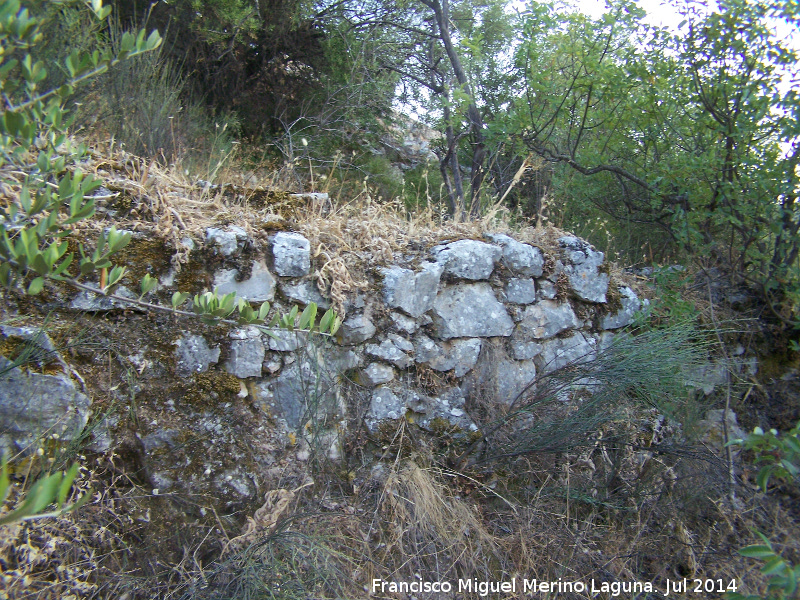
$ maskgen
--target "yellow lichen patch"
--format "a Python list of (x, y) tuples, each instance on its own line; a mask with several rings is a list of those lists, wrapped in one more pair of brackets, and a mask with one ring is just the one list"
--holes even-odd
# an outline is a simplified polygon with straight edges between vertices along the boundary
[(211, 371), (204, 373), (197, 373), (192, 376), (192, 382), (185, 391), (184, 398), (193, 404), (216, 404), (217, 402), (228, 401), (240, 393), (241, 388), (240, 380), (236, 377), (226, 372), (216, 371)]

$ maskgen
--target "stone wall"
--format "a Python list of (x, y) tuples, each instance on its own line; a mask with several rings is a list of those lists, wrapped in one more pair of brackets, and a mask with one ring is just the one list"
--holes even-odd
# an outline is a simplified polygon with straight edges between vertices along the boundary
[[(290, 448), (301, 462), (315, 452), (335, 461), (341, 457), (343, 432), (356, 424), (376, 434), (385, 422), (401, 419), (432, 432), (443, 423), (467, 433), (479, 430), (470, 410), (477, 401), (508, 405), (540, 375), (574, 362), (591, 360), (613, 332), (630, 323), (642, 304), (632, 289), (610, 278), (603, 254), (573, 235), (557, 238), (548, 252), (499, 233), (479, 239), (459, 239), (401, 255), (391, 264), (371, 266), (364, 275), (367, 285), (347, 298), (343, 324), (332, 342), (289, 331), (267, 333), (255, 327), (212, 328), (191, 320), (166, 321), (158, 328), (143, 315), (126, 321), (129, 330), (114, 353), (135, 373), (136, 385), (102, 383), (113, 376), (98, 364), (96, 378), (86, 371), (95, 367), (68, 367), (58, 355), (58, 372), (38, 376), (16, 369), (7, 370), (0, 386), (0, 418), (15, 425), (2, 431), (2, 445), (13, 451), (31, 450), (35, 436), (55, 432), (62, 441), (78, 436), (91, 415), (90, 397), (115, 397), (122, 407), (132, 407), (125, 395), (136, 394), (137, 425), (124, 425), (119, 414), (94, 425), (92, 450), (102, 453), (114, 452), (135, 464), (140, 478), (159, 490), (219, 496), (229, 508), (276, 484), (270, 478), (284, 472), (277, 455)], [(313, 301), (325, 309), (332, 303), (317, 287), (311, 243), (299, 233), (277, 232), (262, 247), (238, 226), (208, 228), (203, 244), (184, 240), (191, 259), (181, 273), (159, 272), (163, 302), (181, 281), (237, 294), (253, 302), (269, 301), (281, 310)], [(97, 318), (124, 311), (117, 301), (72, 294), (64, 307)], [(27, 414), (47, 412), (29, 427), (17, 413), (23, 396)], [(360, 402), (343, 397), (343, 376), (357, 388)], [(445, 385), (421, 385), (423, 373), (432, 373)], [(35, 331), (7, 331), (3, 335), (33, 338)], [(86, 380), (79, 392), (71, 374), (82, 372)], [(50, 400), (39, 398), (38, 389), (48, 390)], [(44, 336), (35, 342), (44, 347), (52, 343)]]

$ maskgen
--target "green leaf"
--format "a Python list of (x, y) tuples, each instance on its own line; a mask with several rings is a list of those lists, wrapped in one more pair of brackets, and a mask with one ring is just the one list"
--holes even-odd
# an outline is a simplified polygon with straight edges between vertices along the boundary
[(57, 503), (59, 507), (63, 506), (70, 489), (78, 473), (78, 463), (74, 463), (66, 473), (65, 473), (60, 486), (57, 499)]
[(39, 294), (42, 290), (44, 286), (44, 277), (37, 277), (31, 281), (26, 293), (31, 296)]
[(317, 305), (311, 301), (307, 306), (303, 312), (300, 316), (298, 327), (302, 330), (308, 329), (312, 329), (316, 319), (317, 309)]
[(155, 288), (158, 282), (155, 278), (151, 277), (149, 273), (144, 275), (144, 276), (140, 284), (140, 288), (141, 292), (140, 298), (144, 296)]
[(786, 567), (785, 561), (779, 556), (774, 556), (768, 560), (761, 568), (761, 572), (765, 575), (773, 575), (782, 572)]
[(766, 493), (769, 480), (771, 476), (774, 469), (771, 465), (760, 469), (758, 475), (757, 473), (756, 482), (759, 488), (761, 488), (764, 493)]
[(738, 550), (739, 554), (746, 557), (761, 559), (768, 559), (774, 557), (775, 553), (770, 547), (762, 545), (751, 545)]
[(10, 480), (8, 474), (7, 460), (5, 455), (3, 455), (2, 460), (2, 465), (0, 468), (0, 506), (4, 503), (9, 493), (10, 489)]
[(113, 287), (116, 284), (124, 277), (126, 271), (125, 267), (118, 266), (114, 266), (109, 273), (106, 285), (106, 289)]
[(188, 298), (190, 294), (186, 293), (179, 292), (175, 292), (172, 296), (171, 301), (173, 308), (177, 309), (184, 304), (184, 303)]

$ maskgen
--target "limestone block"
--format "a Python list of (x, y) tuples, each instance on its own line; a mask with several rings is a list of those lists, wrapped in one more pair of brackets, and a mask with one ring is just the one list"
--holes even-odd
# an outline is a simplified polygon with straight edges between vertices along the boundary
[(534, 280), (529, 278), (511, 278), (506, 282), (505, 289), (506, 300), (511, 303), (524, 305), (533, 303), (536, 299), (536, 292)]
[(364, 385), (370, 387), (374, 387), (391, 381), (395, 378), (395, 373), (393, 368), (387, 365), (380, 363), (371, 363), (361, 372), (361, 379)]
[(214, 287), (221, 296), (235, 291), (237, 297), (252, 302), (262, 302), (274, 300), (276, 282), (274, 277), (267, 268), (263, 261), (253, 261), (249, 279), (238, 281), (240, 274), (237, 269), (224, 269), (217, 272), (214, 277)]
[(550, 338), (566, 330), (580, 327), (581, 323), (577, 318), (568, 302), (560, 304), (551, 300), (544, 300), (526, 307), (523, 318), (517, 326), (514, 337), (516, 340), (529, 341), (533, 339), (545, 339)]
[(230, 335), (232, 339), (228, 360), (225, 364), (225, 369), (233, 375), (240, 378), (255, 377), (261, 376), (266, 350), (261, 337), (261, 332), (254, 327), (249, 327), (232, 331)]
[(350, 316), (343, 322), (336, 336), (340, 344), (345, 345), (353, 345), (361, 343), (371, 338), (376, 332), (376, 328), (370, 319), (366, 316), (362, 314)]
[(502, 247), (503, 256), (502, 259), (503, 264), (513, 273), (523, 277), (538, 277), (543, 274), (544, 260), (541, 250), (531, 245), (522, 243), (504, 234), (491, 234), (486, 237)]
[(502, 249), (498, 246), (472, 240), (461, 240), (434, 247), (431, 252), (435, 260), (443, 266), (444, 272), (460, 278), (474, 280), (488, 279), (494, 269), (496, 261), (502, 256)]
[(185, 332), (182, 337), (175, 341), (176, 373), (181, 376), (188, 376), (194, 373), (199, 373), (206, 372), (211, 364), (216, 364), (220, 356), (220, 348), (216, 347), (212, 349), (208, 345), (207, 341), (201, 335), (193, 335)]
[(513, 329), (514, 323), (503, 305), (497, 300), (489, 283), (481, 282), (480, 283), (452, 285), (444, 288), (437, 295), (434, 302), (433, 324), (438, 337), (444, 339), (467, 337), (481, 337), (510, 336)]
[(380, 345), (372, 344), (368, 344), (365, 349), (365, 353), (370, 356), (389, 362), (402, 369), (406, 369), (413, 364), (413, 360), (408, 355), (405, 351), (398, 347), (394, 341), (390, 339), (385, 339)]
[(272, 240), (272, 248), (275, 270), (279, 276), (290, 277), (300, 277), (308, 274), (310, 270), (310, 241), (298, 233), (284, 232), (278, 232)]
[(458, 377), (462, 377), (473, 368), (479, 358), (482, 340), (474, 338), (456, 339), (439, 343), (435, 342), (423, 334), (419, 334), (415, 339), (415, 360), (419, 363), (426, 363), (433, 369), (439, 371), (447, 371), (454, 370), (454, 374)]
[(620, 287), (619, 291), (621, 295), (621, 307), (616, 313), (604, 316), (601, 321), (601, 327), (606, 330), (624, 327), (633, 322), (636, 314), (641, 309), (641, 302), (635, 292), (628, 287)]
[(402, 418), (405, 414), (406, 410), (405, 401), (399, 397), (388, 387), (382, 386), (373, 391), (370, 406), (365, 417), (365, 422), (368, 428), (374, 432), (382, 421), (389, 420), (396, 420)]
[(306, 305), (313, 301), (320, 309), (327, 310), (330, 306), (330, 301), (322, 296), (314, 282), (308, 279), (305, 279), (295, 283), (281, 283), (280, 288), (282, 295), (291, 301)]
[(597, 340), (593, 337), (577, 331), (571, 337), (551, 339), (543, 343), (543, 351), (534, 359), (541, 374), (547, 374), (573, 364), (581, 364), (595, 360), (597, 348)]
[(0, 424), (0, 453), (7, 451), (13, 454), (19, 452), (30, 453), (35, 452), (41, 439), (54, 435), (63, 441), (70, 441), (76, 438), (87, 425), (91, 401), (79, 391), (67, 376), (53, 376), (24, 371), (0, 355)]
[(224, 229), (214, 228), (206, 228), (206, 244), (215, 248), (215, 251), (222, 255), (227, 257), (232, 255), (243, 247), (248, 238), (246, 231), (240, 227), (231, 225)]
[(417, 272), (395, 266), (388, 268), (382, 269), (384, 280), (383, 292), (384, 300), (389, 307), (398, 308), (410, 316), (417, 318), (432, 308), (436, 295), (443, 268), (440, 264), (424, 262), (421, 266), (421, 270)]
[(598, 268), (604, 263), (604, 254), (596, 249), (586, 242), (574, 236), (564, 236), (558, 240), (563, 252), (565, 260), (564, 271), (568, 276), (572, 289), (579, 298), (590, 302), (605, 303), (609, 280), (608, 274), (599, 272)]

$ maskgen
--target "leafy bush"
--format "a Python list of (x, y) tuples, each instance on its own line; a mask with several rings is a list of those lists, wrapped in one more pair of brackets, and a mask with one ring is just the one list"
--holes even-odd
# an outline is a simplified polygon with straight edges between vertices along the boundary
[[(763, 464), (756, 477), (757, 484), (765, 494), (768, 490), (770, 479), (777, 479), (784, 483), (796, 482), (800, 471), (800, 422), (782, 437), (774, 428), (766, 432), (762, 428), (756, 427), (753, 432), (743, 439), (732, 440), (729, 444), (740, 446), (755, 453), (756, 457), (755, 462)], [(774, 548), (769, 539), (760, 532), (756, 532), (764, 543), (747, 546), (739, 550), (740, 555), (764, 561), (761, 572), (769, 578), (767, 597), (780, 599), (796, 597), (800, 575), (800, 565), (794, 565), (779, 554)], [(736, 594), (729, 594), (728, 597), (738, 600), (760, 600), (760, 596)]]
[(754, 452), (756, 456), (755, 463), (767, 463), (759, 469), (756, 480), (758, 486), (766, 493), (770, 479), (777, 479), (784, 483), (788, 483), (796, 480), (800, 474), (800, 421), (794, 428), (781, 437), (774, 428), (766, 432), (758, 426), (744, 439), (732, 440), (730, 444), (737, 445)]

